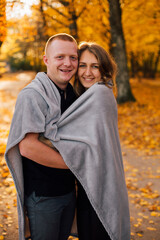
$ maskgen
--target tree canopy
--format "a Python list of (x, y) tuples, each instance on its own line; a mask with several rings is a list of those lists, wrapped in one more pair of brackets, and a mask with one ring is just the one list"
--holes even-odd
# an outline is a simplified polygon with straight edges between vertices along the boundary
[(6, 1), (4, 0), (0, 0), (0, 48), (5, 39), (6, 35)]
[[(20, 4), (24, 4), (23, 1), (9, 0), (4, 1), (0, 0), (0, 22), (1, 26), (0, 31), (0, 44), (6, 39), (2, 47), (4, 54), (12, 69), (32, 69), (37, 71), (45, 69), (42, 59), (45, 43), (48, 38), (55, 33), (64, 32), (69, 33), (75, 37), (78, 42), (86, 40), (95, 41), (104, 47), (106, 50), (111, 51), (113, 48), (115, 43), (112, 42), (111, 33), (111, 25), (110, 21), (109, 0), (86, 0), (82, 1), (78, 0), (38, 0), (30, 1), (31, 9), (31, 13), (23, 15), (23, 10), (19, 11), (21, 14), (12, 15), (12, 17), (7, 17), (7, 24), (6, 26), (5, 7), (7, 2), (7, 12), (14, 12), (14, 7), (17, 8)], [(121, 0), (123, 1), (115, 0), (120, 3), (121, 13), (121, 20), (126, 51), (127, 59), (127, 63), (129, 70), (129, 76), (134, 77), (155, 77), (159, 70), (160, 46), (160, 9), (159, 0), (141, 0), (137, 1)]]

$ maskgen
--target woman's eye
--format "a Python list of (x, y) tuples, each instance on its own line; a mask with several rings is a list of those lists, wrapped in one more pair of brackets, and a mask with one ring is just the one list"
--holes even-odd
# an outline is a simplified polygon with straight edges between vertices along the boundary
[(91, 66), (96, 69), (99, 69), (99, 67), (100, 66), (96, 65)]
[(82, 68), (86, 66), (87, 65), (81, 64), (80, 63), (79, 68)]

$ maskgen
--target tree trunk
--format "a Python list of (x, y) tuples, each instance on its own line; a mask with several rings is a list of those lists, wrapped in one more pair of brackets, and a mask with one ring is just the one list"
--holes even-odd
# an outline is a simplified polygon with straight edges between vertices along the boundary
[[(77, 20), (78, 16), (77, 18), (74, 2), (74, 0), (70, 1), (72, 2), (68, 2), (68, 6), (66, 7), (68, 7), (69, 17), (69, 27), (70, 33), (78, 42), (78, 33)], [(63, 5), (62, 1), (61, 2)]]
[(135, 78), (136, 72), (136, 62), (134, 52), (131, 51), (130, 56), (130, 69), (132, 79), (134, 76)]
[(155, 61), (153, 73), (152, 77), (155, 78), (156, 76), (157, 71), (160, 58), (160, 45), (159, 48), (157, 56)]
[(46, 19), (43, 7), (43, 0), (40, 0), (40, 11), (43, 23), (43, 27), (42, 25), (43, 31), (43, 35), (41, 36), (42, 40), (47, 41), (49, 37), (48, 33), (47, 35), (47, 30), (48, 28)]
[(129, 101), (135, 101), (135, 99), (131, 91), (129, 80), (129, 73), (127, 63), (127, 59), (125, 45), (125, 41), (124, 39), (122, 26), (121, 19), (121, 9), (119, 0), (108, 0), (109, 4), (110, 16), (109, 21), (110, 19), (111, 35), (112, 49), (112, 53), (114, 57), (118, 67), (117, 84), (118, 91), (117, 102), (119, 103), (123, 103)]
[(78, 42), (78, 31), (77, 22), (77, 18), (74, 5), (74, 0), (72, 0), (72, 1), (69, 6), (69, 12), (70, 17), (69, 19), (70, 23), (69, 25), (70, 33)]
[(142, 53), (142, 61), (143, 59), (142, 63), (143, 77), (146, 78), (155, 78), (157, 71), (160, 55), (160, 49), (157, 54), (157, 57), (156, 54), (153, 52), (149, 53), (146, 57), (144, 53)]

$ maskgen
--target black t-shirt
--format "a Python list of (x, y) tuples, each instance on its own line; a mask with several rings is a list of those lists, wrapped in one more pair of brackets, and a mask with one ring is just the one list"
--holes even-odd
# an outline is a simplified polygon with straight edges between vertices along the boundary
[[(51, 196), (51, 197), (64, 195), (74, 190), (75, 184), (75, 178), (71, 171), (67, 169), (60, 169), (47, 167), (39, 164), (31, 160), (24, 157), (22, 157), (23, 161), (24, 183), (24, 191), (27, 196), (28, 196), (34, 191), (37, 196), (47, 196), (47, 197)], [(66, 99), (64, 96), (64, 91), (62, 90), (55, 84), (60, 94), (61, 98), (61, 113), (63, 113), (77, 98), (75, 93), (70, 83), (68, 85), (66, 89)]]

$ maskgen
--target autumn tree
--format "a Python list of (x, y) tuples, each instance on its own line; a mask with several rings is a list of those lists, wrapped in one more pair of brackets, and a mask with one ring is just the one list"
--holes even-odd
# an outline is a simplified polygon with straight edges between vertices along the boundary
[[(68, 32), (74, 37), (78, 40), (79, 36), (78, 35), (78, 27), (77, 22), (78, 20), (86, 9), (87, 5), (90, 1), (91, 0), (87, 0), (84, 4), (79, 4), (79, 7), (77, 7), (77, 3), (78, 4), (76, 0), (70, 0), (62, 1), (64, 0), (54, 1), (40, 0), (41, 9), (41, 13), (46, 21), (56, 29), (60, 28), (62, 32), (64, 28), (66, 32)], [(51, 28), (52, 27), (48, 25), (48, 27), (50, 27)]]
[(126, 42), (128, 61), (132, 77), (136, 77), (137, 75), (143, 77), (149, 77), (154, 78), (158, 70), (160, 56), (160, 7), (159, 0), (147, 0), (149, 1), (142, 0), (136, 1), (138, 0), (125, 0), (122, 4), (122, 21)]
[(110, 14), (109, 18), (110, 22), (111, 40), (112, 52), (118, 66), (117, 84), (118, 90), (118, 94), (117, 99), (118, 103), (122, 103), (128, 101), (135, 101), (135, 99), (133, 95), (132, 94), (129, 81), (129, 73), (127, 63), (127, 58), (125, 44), (125, 40), (124, 38), (122, 25), (121, 18), (121, 12), (120, 1), (118, 0), (108, 0), (109, 4)]
[(1, 47), (3, 42), (4, 42), (6, 35), (6, 1), (4, 0), (0, 0), (0, 47)]
[[(32, 7), (32, 14), (29, 16), (15, 16), (10, 20), (9, 35), (6, 41), (11, 41), (14, 46), (10, 44), (8, 46), (11, 50), (7, 51), (9, 55), (17, 57), (24, 56), (21, 58), (25, 61), (30, 61), (31, 64), (36, 71), (43, 70), (43, 63), (42, 58), (44, 51), (45, 42), (53, 34), (61, 32), (67, 32), (74, 36), (79, 41), (94, 41), (100, 44), (108, 51), (111, 49), (118, 64), (119, 72), (117, 79), (118, 93), (118, 100), (127, 101), (124, 99), (132, 100), (133, 96), (130, 90), (129, 79), (129, 75), (135, 77), (140, 72), (144, 77), (149, 76), (155, 76), (159, 67), (158, 67), (160, 55), (159, 47), (160, 37), (160, 10), (157, 4), (159, 0), (138, 0), (123, 0), (120, 5), (118, 0), (109, 1), (95, 0), (86, 0), (82, 1), (78, 0), (53, 0), (38, 0)], [(10, 1), (11, 13), (13, 4), (16, 6), (23, 3), (18, 0), (7, 0), (7, 5)], [(18, 52), (12, 55), (13, 50)]]

